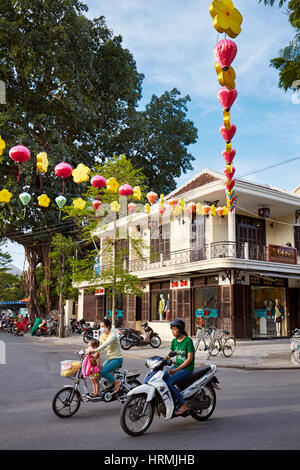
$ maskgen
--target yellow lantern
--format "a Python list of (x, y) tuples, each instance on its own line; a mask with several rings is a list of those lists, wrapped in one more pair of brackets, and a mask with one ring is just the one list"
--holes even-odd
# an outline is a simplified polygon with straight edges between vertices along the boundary
[(209, 7), (209, 11), (213, 19), (213, 25), (216, 30), (220, 33), (225, 33), (232, 38), (236, 37), (240, 34), (241, 30), (241, 25), (243, 21), (243, 18), (239, 11), (234, 7), (232, 0), (214, 0)]
[(36, 158), (37, 162), (37, 169), (42, 173), (46, 173), (48, 169), (49, 162), (48, 161), (47, 154), (46, 152), (42, 152), (38, 154)]
[(150, 214), (150, 210), (151, 210), (150, 204), (146, 203), (144, 207), (144, 213), (149, 214)]
[(180, 199), (178, 204), (181, 211), (182, 212), (186, 211), (185, 210), (185, 200), (182, 198)]
[(113, 193), (117, 193), (120, 186), (115, 177), (110, 177), (106, 182), (106, 187), (109, 192)]
[(6, 144), (4, 140), (3, 140), (1, 136), (0, 137), (0, 156), (2, 155), (4, 150), (6, 146)]
[(5, 203), (9, 203), (12, 196), (12, 192), (11, 194), (7, 189), (4, 189), (0, 191), (0, 202)]
[(216, 216), (216, 207), (213, 205), (211, 205), (210, 210), (210, 215), (212, 216)]
[(234, 70), (232, 66), (230, 66), (228, 70), (224, 71), (217, 61), (216, 63), (215, 61), (215, 67), (214, 65), (217, 74), (217, 78), (219, 83), (221, 86), (225, 86), (230, 90), (235, 89), (235, 81), (236, 75)]
[(85, 182), (86, 182), (89, 180), (89, 176), (91, 171), (90, 168), (89, 168), (83, 164), (80, 163), (76, 168), (72, 171), (73, 181), (78, 184)]
[(38, 197), (38, 202), (39, 206), (46, 208), (48, 207), (50, 203), (50, 199), (46, 194), (42, 194), (42, 195)]
[(111, 211), (117, 213), (120, 211), (120, 205), (118, 201), (114, 201), (110, 204), (111, 208)]
[(81, 198), (77, 198), (73, 200), (73, 205), (74, 209), (79, 210), (83, 210), (85, 208), (86, 204), (86, 202)]
[(141, 200), (142, 195), (141, 190), (139, 186), (135, 186), (133, 189), (133, 198), (136, 200)]

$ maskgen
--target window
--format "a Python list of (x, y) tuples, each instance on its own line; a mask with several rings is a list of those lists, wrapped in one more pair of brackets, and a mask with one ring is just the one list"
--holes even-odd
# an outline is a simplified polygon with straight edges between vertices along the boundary
[(152, 221), (150, 230), (151, 232), (151, 261), (156, 262), (160, 260), (160, 255), (163, 254), (164, 260), (170, 260), (170, 224), (166, 224), (162, 225), (158, 224), (158, 221)]
[(294, 245), (297, 250), (297, 253), (299, 257), (300, 255), (300, 226), (294, 226)]

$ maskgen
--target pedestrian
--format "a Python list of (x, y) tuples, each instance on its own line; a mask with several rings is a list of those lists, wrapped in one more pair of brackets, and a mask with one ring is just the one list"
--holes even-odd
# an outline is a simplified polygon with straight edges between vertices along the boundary
[[(175, 385), (188, 380), (192, 375), (194, 369), (195, 351), (193, 341), (187, 334), (185, 330), (185, 322), (181, 319), (177, 318), (170, 323), (171, 330), (174, 337), (171, 344), (170, 351), (174, 351), (177, 353), (175, 365), (165, 371), (163, 378), (167, 384), (173, 397), (177, 400), (180, 406), (174, 413), (180, 415), (187, 411), (188, 407), (185, 402), (181, 394)], [(165, 357), (169, 359), (169, 356)]]
[(123, 362), (123, 355), (120, 344), (119, 339), (118, 331), (114, 328), (112, 328), (111, 321), (105, 317), (100, 323), (100, 346), (95, 349), (94, 352), (99, 352), (104, 349), (107, 348), (106, 360), (103, 363), (103, 367), (100, 374), (110, 382), (114, 383), (114, 393), (118, 393), (119, 390), (122, 383), (120, 380), (116, 380), (114, 375), (111, 373), (115, 370), (121, 367)]

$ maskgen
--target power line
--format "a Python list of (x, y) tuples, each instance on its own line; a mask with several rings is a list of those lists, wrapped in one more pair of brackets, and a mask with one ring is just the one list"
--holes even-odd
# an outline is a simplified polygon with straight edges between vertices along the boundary
[(242, 178), (246, 176), (247, 176), (263, 171), (277, 167), (290, 162), (295, 161), (300, 159), (300, 156), (294, 158), (292, 158), (270, 166), (259, 169), (248, 173), (243, 174), (238, 178)]

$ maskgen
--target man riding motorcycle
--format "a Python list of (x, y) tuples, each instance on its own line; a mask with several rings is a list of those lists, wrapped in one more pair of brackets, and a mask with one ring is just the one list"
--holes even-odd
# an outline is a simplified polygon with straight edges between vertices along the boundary
[[(184, 413), (188, 410), (188, 406), (186, 405), (182, 396), (178, 389), (175, 385), (185, 381), (191, 377), (194, 370), (195, 352), (193, 341), (187, 334), (185, 330), (185, 323), (181, 318), (177, 318), (170, 323), (170, 327), (174, 338), (171, 344), (170, 351), (174, 351), (177, 353), (175, 364), (165, 372), (163, 378), (167, 384), (173, 397), (180, 403), (180, 407), (174, 412), (176, 415), (180, 415)], [(165, 357), (169, 359), (169, 355)]]

